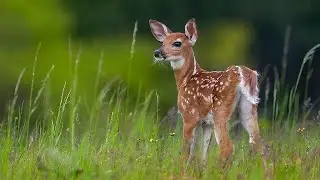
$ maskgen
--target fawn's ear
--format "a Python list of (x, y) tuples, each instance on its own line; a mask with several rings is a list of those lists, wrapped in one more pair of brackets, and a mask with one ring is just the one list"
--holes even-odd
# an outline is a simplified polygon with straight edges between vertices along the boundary
[(163, 41), (167, 35), (168, 35), (173, 32), (165, 25), (160, 22), (159, 22), (155, 20), (150, 19), (149, 22), (149, 26), (150, 24), (151, 31), (153, 35), (158, 41), (163, 42)]
[(197, 39), (198, 35), (195, 19), (193, 18), (191, 19), (186, 23), (185, 28), (185, 34), (188, 38), (189, 39), (191, 44), (194, 45)]

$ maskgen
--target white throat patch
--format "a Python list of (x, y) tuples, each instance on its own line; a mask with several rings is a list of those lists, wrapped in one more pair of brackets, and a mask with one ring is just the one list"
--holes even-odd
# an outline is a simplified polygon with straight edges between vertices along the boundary
[(180, 58), (182, 59), (174, 60), (170, 61), (171, 66), (174, 70), (179, 69), (182, 67), (185, 61), (184, 58)]

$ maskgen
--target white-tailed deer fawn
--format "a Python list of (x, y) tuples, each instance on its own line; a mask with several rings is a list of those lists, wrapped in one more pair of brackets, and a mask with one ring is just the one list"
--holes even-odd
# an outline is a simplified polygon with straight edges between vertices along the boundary
[(174, 72), (178, 93), (178, 100), (177, 98), (178, 107), (183, 119), (183, 129), (184, 147), (188, 165), (194, 154), (197, 139), (196, 134), (197, 127), (202, 127), (204, 137), (202, 151), (203, 152), (202, 159), (204, 165), (206, 165), (208, 149), (211, 140), (212, 132), (214, 132), (216, 140), (220, 150), (220, 159), (223, 161), (229, 158), (233, 151), (233, 146), (228, 134), (227, 128), (227, 124), (236, 106), (238, 105), (241, 122), (243, 126), (249, 134), (249, 142), (252, 146), (254, 151), (260, 151), (260, 141), (259, 128), (257, 118), (257, 106), (259, 101), (258, 94), (259, 92), (257, 78), (257, 72), (250, 69), (244, 66), (230, 66), (224, 71), (206, 71), (200, 67), (195, 58), (192, 47), (196, 42), (198, 35), (195, 19), (190, 19), (185, 26), (185, 33), (173, 33), (166, 25), (154, 20), (148, 20), (153, 36), (162, 43), (161, 47), (154, 51), (154, 57), (157, 62), (170, 62)]

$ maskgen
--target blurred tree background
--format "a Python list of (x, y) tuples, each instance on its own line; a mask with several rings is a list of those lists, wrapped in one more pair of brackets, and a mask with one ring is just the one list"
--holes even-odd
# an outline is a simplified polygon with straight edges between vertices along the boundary
[[(195, 49), (198, 61), (205, 69), (218, 70), (233, 64), (243, 64), (262, 72), (268, 64), (276, 66), (280, 72), (284, 43), (285, 31), (288, 26), (292, 27), (289, 45), (287, 83), (294, 84), (304, 55), (312, 46), (320, 42), (320, 1), (315, 0), (297, 1), (283, 0), (265, 1), (245, 0), (241, 1), (235, 0), (214, 1), (202, 0), (167, 0), (157, 1), (139, 0), (133, 1), (121, 0), (33, 0), (28, 2), (20, 0), (1, 0), (0, 5), (0, 104), (4, 114), (6, 104), (12, 96), (14, 87), (19, 74), (23, 68), (27, 68), (21, 87), (23, 93), (27, 98), (31, 81), (33, 63), (40, 43), (36, 66), (36, 85), (40, 85), (42, 80), (53, 64), (55, 66), (50, 83), (51, 95), (58, 97), (65, 81), (70, 82), (71, 61), (80, 53), (79, 76), (80, 93), (89, 101), (101, 53), (103, 51), (103, 69), (105, 82), (117, 76), (126, 83), (132, 95), (136, 95), (140, 89), (143, 93), (155, 88), (160, 96), (160, 111), (163, 113), (176, 103), (176, 90), (173, 74), (170, 69), (158, 65), (154, 65), (152, 59), (153, 52), (159, 45), (150, 33), (148, 19), (155, 19), (164, 23), (174, 31), (184, 31), (184, 26), (188, 19), (194, 17), (197, 22), (200, 34)], [(312, 100), (319, 97), (320, 82), (316, 80), (320, 76), (320, 72), (316, 67), (312, 77), (309, 91)], [(138, 20), (138, 31), (134, 57), (130, 62), (130, 51), (134, 22)], [(320, 66), (319, 55), (313, 61), (313, 67)], [(272, 81), (272, 71), (270, 75)]]

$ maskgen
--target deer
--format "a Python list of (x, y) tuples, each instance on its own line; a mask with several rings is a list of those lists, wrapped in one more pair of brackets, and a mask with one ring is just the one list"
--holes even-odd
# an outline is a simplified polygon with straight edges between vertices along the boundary
[(207, 161), (208, 152), (213, 132), (219, 149), (219, 160), (224, 163), (230, 158), (234, 151), (234, 147), (228, 134), (227, 125), (235, 109), (238, 108), (240, 121), (242, 125), (249, 135), (249, 142), (253, 151), (257, 153), (261, 151), (260, 137), (257, 108), (260, 100), (259, 97), (258, 76), (258, 72), (242, 65), (235, 65), (229, 66), (225, 71), (208, 71), (202, 68), (196, 60), (193, 49), (198, 37), (198, 32), (196, 22), (193, 17), (185, 25), (185, 32), (173, 32), (164, 24), (156, 20), (150, 19), (149, 24), (152, 33), (155, 39), (161, 43), (161, 47), (155, 50), (153, 55), (155, 62), (169, 62), (174, 72), (175, 81), (178, 93), (177, 102), (178, 110), (182, 117), (183, 125), (183, 151), (184, 161), (188, 167), (194, 155), (197, 142), (197, 131), (202, 128), (203, 138), (202, 156), (201, 158), (202, 164), (205, 168)]

